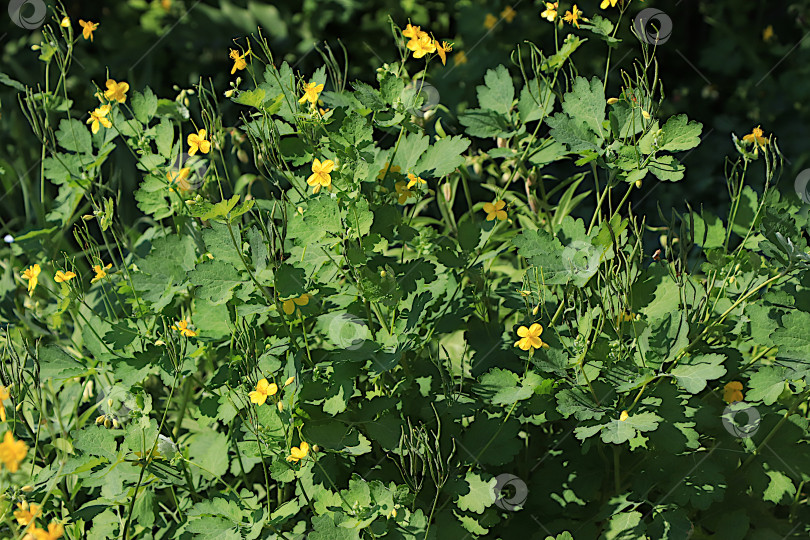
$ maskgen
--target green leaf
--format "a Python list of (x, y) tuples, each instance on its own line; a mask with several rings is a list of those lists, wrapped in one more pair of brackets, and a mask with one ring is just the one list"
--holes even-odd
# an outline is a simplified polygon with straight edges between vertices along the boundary
[(199, 297), (208, 300), (214, 304), (219, 304), (227, 302), (232, 296), (232, 290), (241, 283), (238, 272), (236, 272), (233, 266), (222, 261), (214, 260), (209, 260), (198, 265), (189, 275), (192, 284), (197, 286), (195, 294)]
[(563, 112), (573, 119), (584, 124), (603, 141), (604, 133), (603, 123), (605, 119), (606, 101), (602, 82), (596, 76), (589, 81), (582, 77), (577, 77), (570, 92), (565, 94), (562, 106)]
[(466, 494), (460, 496), (456, 502), (459, 509), (480, 514), (487, 508), (494, 504), (495, 498), (494, 488), (497, 484), (496, 478), (491, 478), (485, 481), (478, 473), (467, 472), (465, 479), (467, 485)]
[(556, 99), (555, 95), (548, 87), (547, 83), (543, 80), (533, 79), (522, 88), (518, 104), (518, 108), (521, 122), (525, 124), (528, 122), (542, 119), (546, 116), (553, 110)]
[(683, 360), (670, 372), (676, 379), (679, 385), (687, 391), (693, 394), (700, 392), (706, 387), (707, 381), (717, 379), (726, 374), (726, 368), (722, 365), (725, 358), (722, 354), (709, 354), (692, 357), (687, 360)]
[(515, 95), (515, 91), (511, 76), (508, 71), (503, 65), (499, 65), (495, 70), (491, 69), (487, 71), (484, 81), (485, 85), (477, 86), (477, 91), (479, 106), (483, 109), (488, 109), (496, 112), (500, 114), (507, 115), (511, 109)]
[(159, 154), (168, 160), (171, 156), (173, 148), (174, 130), (172, 122), (167, 118), (165, 116), (155, 128), (155, 140)]
[(58, 144), (67, 150), (75, 152), (84, 153), (88, 154), (92, 153), (92, 143), (91, 134), (87, 127), (78, 120), (74, 119), (62, 119), (59, 124), (59, 128), (56, 133), (56, 139)]
[(134, 92), (132, 100), (132, 107), (135, 118), (144, 124), (148, 123), (150, 119), (154, 116), (157, 110), (158, 101), (157, 98), (149, 87), (146, 87), (142, 93)]
[(750, 402), (762, 400), (765, 405), (773, 405), (785, 389), (786, 385), (786, 369), (781, 367), (773, 366), (766, 366), (761, 368), (749, 378), (749, 390), (745, 393), (746, 401)]
[(503, 116), (493, 111), (481, 109), (469, 109), (459, 116), (459, 122), (465, 126), (467, 135), (481, 138), (496, 137), (506, 137), (512, 132), (512, 128)]
[(770, 470), (772, 471), (765, 471), (770, 480), (768, 485), (763, 494), (763, 500), (778, 504), (792, 500), (796, 492), (796, 488), (790, 478), (780, 471)]
[(212, 430), (208, 430), (193, 434), (188, 443), (189, 454), (189, 459), (207, 471), (221, 477), (227, 471), (228, 465), (228, 441), (226, 435)]
[(429, 137), (414, 133), (410, 134), (406, 132), (401, 139), (399, 147), (393, 161), (392, 166), (400, 166), (402, 174), (406, 174), (414, 168), (419, 160), (429, 148)]
[[(329, 232), (333, 233), (341, 230), (341, 213), (336, 200), (328, 196), (320, 196), (309, 201), (301, 214), (294, 212), (288, 223), (288, 236), (294, 239), (298, 245), (309, 245), (316, 244), (326, 237)], [(317, 250), (317, 246), (310, 246)]]
[(669, 118), (662, 129), (662, 145), (659, 149), (671, 152), (685, 151), (696, 147), (700, 142), (700, 136), (702, 129), (702, 124), (695, 121), (689, 121), (687, 115), (681, 114)]
[(440, 178), (451, 173), (464, 163), (464, 159), (463, 154), (470, 145), (470, 140), (460, 136), (454, 136), (441, 139), (432, 145), (422, 156), (419, 160), (415, 168), (415, 174), (420, 175), (428, 175), (436, 178)]
[(650, 172), (663, 181), (678, 181), (683, 179), (685, 171), (685, 167), (676, 159), (672, 156), (666, 155), (651, 160), (648, 166)]
[(116, 434), (120, 432), (95, 425), (91, 425), (73, 433), (74, 443), (75, 448), (87, 454), (97, 456), (104, 457), (114, 462), (117, 452)]
[(250, 107), (258, 108), (262, 106), (265, 100), (266, 91), (261, 88), (256, 88), (252, 90), (240, 92), (239, 95), (233, 98), (233, 102)]

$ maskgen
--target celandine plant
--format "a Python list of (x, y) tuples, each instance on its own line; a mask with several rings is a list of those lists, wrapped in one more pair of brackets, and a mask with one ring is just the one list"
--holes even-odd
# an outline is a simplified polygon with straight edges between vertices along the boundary
[[(374, 83), (346, 81), (346, 68), (326, 49), (323, 67), (307, 75), (276, 61), (260, 32), (231, 48), (233, 84), (224, 94), (241, 112), (235, 126), (223, 125), (222, 92), (204, 83), (170, 100), (131, 86), (115, 73), (82, 89), (65, 87), (66, 74), (84, 44), (105, 25), (59, 15), (41, 44), (45, 83), (35, 89), (17, 83), (24, 112), (42, 145), (41, 179), (59, 188), (57, 200), (39, 200), (50, 227), (14, 232), (4, 252), (0, 282), (2, 417), (0, 521), (5, 538), (281, 538), (285, 539), (434, 538), (807, 538), (807, 509), (810, 283), (806, 207), (774, 190), (783, 160), (775, 139), (758, 127), (734, 142), (737, 154), (726, 158), (730, 210), (725, 219), (689, 208), (658, 216), (634, 216), (628, 203), (633, 192), (684, 179), (683, 153), (699, 145), (702, 126), (683, 115), (660, 117), (663, 89), (654, 55), (656, 32), (645, 32), (636, 66), (609, 82), (610, 53), (631, 2), (604, 0), (601, 15), (547, 1), (541, 14), (550, 45), (520, 44), (512, 66), (489, 70), (477, 90), (478, 106), (443, 116), (429, 79), (452, 67), (453, 43), (411, 24), (391, 26), (397, 55), (377, 70)], [(573, 64), (586, 35), (606, 44), (606, 73), (587, 78)], [(122, 193), (110, 156), (127, 158), (143, 177), (135, 194)], [(71, 107), (76, 93), (96, 96), (97, 105), (85, 113)], [(138, 219), (123, 220), (129, 201), (135, 201)]]

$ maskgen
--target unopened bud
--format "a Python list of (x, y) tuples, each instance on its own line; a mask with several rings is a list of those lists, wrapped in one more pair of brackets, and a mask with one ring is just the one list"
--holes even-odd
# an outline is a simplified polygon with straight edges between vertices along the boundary
[(117, 419), (113, 418), (112, 423), (113, 427), (117, 429), (120, 425), (120, 424)]
[(612, 105), (618, 102), (619, 101), (618, 98), (612, 97), (607, 100), (607, 104)]
[(88, 221), (93, 219), (96, 217), (92, 214), (86, 214), (82, 216), (82, 218), (84, 221)]
[(95, 421), (95, 424), (98, 425), (103, 423), (105, 419), (105, 415), (101, 415), (97, 417)]
[(536, 315), (538, 313), (539, 309), (539, 304), (533, 308), (532, 313), (534, 315)]
[(283, 404), (280, 400), (277, 404), (277, 407), (280, 413), (281, 412), (283, 411)]
[(24, 492), (28, 493), (34, 490), (33, 486), (29, 485), (25, 485), (20, 489)]
[(319, 446), (316, 444), (314, 445), (312, 445), (311, 448), (312, 452), (315, 453), (319, 452), (320, 450)]
[(650, 113), (644, 110), (643, 109), (641, 113), (644, 119), (650, 119), (651, 117)]
[(640, 179), (638, 180), (636, 180), (635, 185), (636, 188), (641, 188), (642, 186), (642, 180)]
[(112, 425), (112, 421), (108, 418), (105, 418), (104, 423), (105, 428), (110, 429)]

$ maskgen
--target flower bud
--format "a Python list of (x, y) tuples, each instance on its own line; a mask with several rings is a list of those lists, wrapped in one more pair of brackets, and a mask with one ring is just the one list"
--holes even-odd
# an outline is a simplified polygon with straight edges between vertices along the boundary
[(98, 425), (104, 422), (105, 418), (105, 415), (101, 415), (97, 417), (95, 421), (95, 424)]
[(112, 425), (112, 421), (108, 418), (105, 418), (104, 423), (105, 428), (110, 429)]
[(619, 101), (618, 98), (612, 97), (607, 100), (607, 104), (612, 105), (618, 102)]
[(643, 109), (641, 113), (644, 119), (650, 119), (651, 117), (650, 113), (644, 110)]

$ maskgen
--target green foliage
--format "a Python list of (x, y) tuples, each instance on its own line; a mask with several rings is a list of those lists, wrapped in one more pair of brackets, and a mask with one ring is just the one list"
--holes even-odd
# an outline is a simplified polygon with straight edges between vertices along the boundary
[[(249, 38), (245, 65), (225, 95), (207, 83), (195, 86), (195, 107), (139, 84), (122, 102), (109, 102), (111, 126), (92, 134), (63, 93), (74, 42), (51, 24), (45, 62), (58, 61), (60, 91), (39, 91), (1, 75), (0, 82), (17, 90), (42, 154), (41, 176), (59, 195), (44, 206), (45, 227), (14, 231), (0, 264), (1, 377), (8, 437), (27, 446), (19, 460), (3, 441), (3, 536), (25, 535), (9, 503), (42, 504), (40, 523), (66, 523), (66, 538), (311, 538), (315, 539), (495, 537), (594, 538), (803, 538), (810, 532), (802, 493), (810, 466), (808, 435), (810, 284), (806, 207), (773, 189), (783, 161), (775, 139), (760, 147), (735, 138), (735, 155), (726, 156), (729, 212), (721, 218), (707, 211), (637, 216), (629, 199), (647, 177), (654, 183), (685, 179), (684, 153), (698, 146), (704, 126), (682, 114), (660, 115), (663, 97), (652, 50), (644, 48), (633, 72), (621, 71), (619, 97), (609, 98), (611, 84), (574, 63), (583, 42), (566, 24), (550, 55), (530, 43), (517, 48), (515, 67), (493, 66), (474, 89), (477, 101), (456, 118), (440, 117), (425, 78), (453, 68), (413, 58), (395, 28), (400, 50), (368, 80), (349, 84), (331, 53), (313, 73), (296, 73), (293, 62), (277, 61), (261, 35)], [(137, 176), (136, 208), (124, 208), (113, 151), (127, 155)], [(602, 47), (616, 48), (618, 26), (607, 11), (580, 26)], [(273, 24), (276, 7), (251, 4), (254, 15)], [(220, 108), (235, 107), (242, 117), (230, 124)]]

